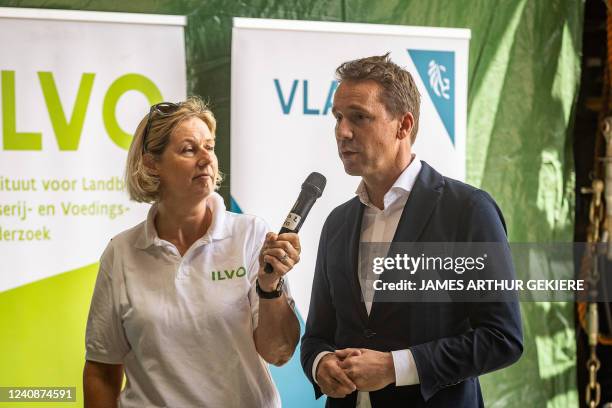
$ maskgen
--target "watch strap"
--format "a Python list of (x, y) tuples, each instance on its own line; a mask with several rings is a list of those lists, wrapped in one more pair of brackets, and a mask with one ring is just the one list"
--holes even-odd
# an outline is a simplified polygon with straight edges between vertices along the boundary
[(260, 281), (256, 280), (256, 291), (258, 295), (260, 298), (269, 299), (273, 299), (282, 296), (284, 283), (284, 279), (281, 277), (274, 291), (270, 291), (270, 292), (265, 291), (260, 287), (259, 282)]

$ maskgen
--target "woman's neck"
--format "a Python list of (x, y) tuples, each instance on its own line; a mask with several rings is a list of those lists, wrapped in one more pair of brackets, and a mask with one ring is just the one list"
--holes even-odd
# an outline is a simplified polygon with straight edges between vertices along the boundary
[(212, 211), (207, 198), (198, 203), (196, 206), (187, 206), (183, 203), (169, 201), (163, 200), (158, 203), (158, 208), (155, 220), (155, 226), (159, 237), (174, 244), (182, 256), (195, 241), (202, 237), (208, 230), (212, 222)]

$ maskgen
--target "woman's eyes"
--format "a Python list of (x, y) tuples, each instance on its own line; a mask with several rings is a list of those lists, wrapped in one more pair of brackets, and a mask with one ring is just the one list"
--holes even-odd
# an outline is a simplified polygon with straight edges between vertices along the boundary
[[(192, 146), (187, 146), (183, 148), (182, 152), (185, 153), (194, 153), (197, 149), (196, 147)], [(214, 145), (206, 145), (204, 148), (208, 151), (214, 151)]]

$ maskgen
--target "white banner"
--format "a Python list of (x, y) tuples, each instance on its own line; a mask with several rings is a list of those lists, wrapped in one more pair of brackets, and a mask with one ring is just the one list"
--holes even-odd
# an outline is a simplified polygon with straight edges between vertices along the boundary
[(422, 97), (419, 130), (414, 148), (420, 157), (445, 175), (462, 180), (465, 175), (465, 139), (466, 135), (468, 55), (470, 30), (460, 29), (235, 18), (232, 36), (231, 147), (231, 196), (242, 211), (264, 217), (274, 231), (278, 229), (299, 193), (301, 184), (310, 172), (317, 171), (327, 176), (327, 187), (322, 197), (314, 206), (300, 233), (302, 245), (302, 261), (289, 276), (298, 308), (304, 318), (307, 314), (319, 236), (324, 220), (333, 208), (353, 197), (359, 179), (345, 174), (337, 152), (334, 134), (334, 120), (330, 111), (335, 89), (334, 72), (338, 65), (348, 60), (391, 52), (392, 60), (412, 73)]
[(2, 141), (0, 152), (0, 291), (5, 290), (96, 262), (111, 236), (142, 221), (149, 206), (130, 202), (122, 186), (127, 149), (137, 125), (151, 104), (164, 100), (185, 100), (186, 80), (184, 33), (185, 17), (174, 16), (0, 8), (0, 36), (3, 40), (0, 62), (1, 79)]

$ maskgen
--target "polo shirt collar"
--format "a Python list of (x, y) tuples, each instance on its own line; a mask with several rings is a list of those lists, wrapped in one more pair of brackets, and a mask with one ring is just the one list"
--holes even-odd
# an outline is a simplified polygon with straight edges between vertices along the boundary
[[(206, 232), (200, 239), (211, 241), (220, 240), (231, 236), (231, 217), (226, 217), (226, 208), (222, 197), (218, 193), (214, 192), (207, 198), (207, 203), (210, 207), (213, 215), (211, 224)], [(158, 211), (158, 206), (156, 202), (150, 207), (142, 232), (134, 245), (141, 249), (145, 249), (152, 245), (160, 246), (162, 241), (158, 235), (154, 223), (155, 217)]]
[(218, 193), (214, 192), (208, 197), (208, 202), (211, 207), (213, 215), (212, 222), (205, 236), (210, 236), (214, 240), (220, 240), (231, 236), (231, 217), (227, 217), (225, 204), (222, 197)]

